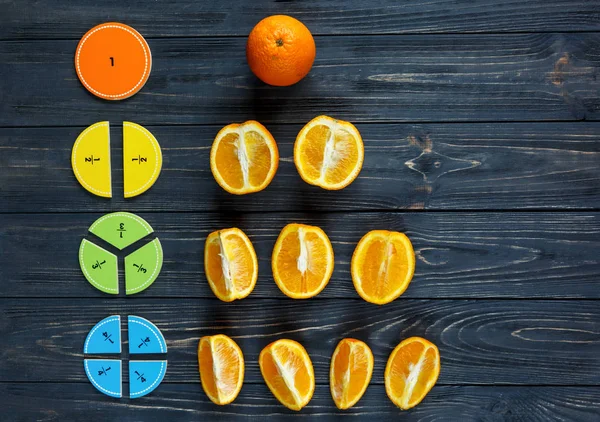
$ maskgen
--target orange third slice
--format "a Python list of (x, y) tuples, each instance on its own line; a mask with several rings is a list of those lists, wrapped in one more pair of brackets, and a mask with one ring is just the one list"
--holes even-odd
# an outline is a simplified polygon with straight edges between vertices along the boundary
[(258, 275), (258, 265), (256, 253), (250, 240), (240, 229), (232, 228), (213, 232), (207, 238), (204, 253), (205, 272), (211, 289), (218, 298), (227, 302), (247, 297), (255, 287)]
[(415, 268), (415, 257), (412, 245), (407, 236), (399, 232), (380, 230), (375, 230), (366, 234), (359, 242), (352, 257), (351, 266), (351, 274), (356, 291), (366, 301), (380, 305), (388, 303), (400, 296), (407, 288), (414, 274)]
[(293, 340), (281, 339), (266, 346), (261, 352), (259, 358), (259, 364), (262, 375), (269, 389), (283, 405), (292, 410), (301, 410), (311, 400), (315, 387), (315, 380), (313, 366), (308, 354), (302, 345)]
[(319, 116), (312, 120), (303, 127), (297, 136), (294, 148), (294, 162), (300, 175), (305, 182), (330, 190), (338, 190), (347, 186), (356, 179), (362, 167), (364, 156), (364, 148), (361, 136), (355, 126), (348, 122), (337, 120), (327, 116)]
[(241, 349), (229, 336), (221, 335), (207, 336), (201, 338), (198, 346), (198, 357), (200, 376), (203, 389), (211, 401), (218, 405), (223, 405), (228, 404), (235, 400), (242, 387), (244, 376), (244, 358)]
[(432, 343), (420, 337), (411, 337), (401, 342), (392, 352), (388, 360), (385, 371), (385, 386), (387, 395), (394, 404), (404, 410), (412, 408), (421, 402), (437, 381), (440, 370), (440, 358), (438, 348)]
[(109, 100), (119, 100), (127, 98), (138, 92), (145, 84), (151, 71), (152, 59), (150, 49), (145, 39), (134, 29), (129, 26), (115, 22), (109, 22), (97, 26), (91, 29), (83, 36), (78, 45), (75, 55), (75, 66), (78, 77), (87, 90), (98, 97)]
[(264, 126), (255, 121), (248, 121), (242, 124), (231, 124), (221, 129), (214, 140), (211, 151), (210, 160), (211, 171), (218, 184), (229, 193), (238, 195), (257, 192), (267, 187), (272, 180), (278, 167), (279, 155), (276, 143), (271, 134)]
[(328, 237), (319, 227), (293, 223), (284, 227), (277, 240), (272, 255), (272, 269), (274, 280), (282, 292), (289, 297), (296, 299), (305, 299), (315, 296), (325, 288), (332, 274), (334, 266), (334, 257), (332, 245)]
[(368, 345), (361, 341), (349, 338), (345, 338), (339, 342), (334, 352), (331, 360), (330, 375), (330, 389), (332, 397), (336, 405), (340, 409), (347, 409), (355, 405), (363, 395), (371, 379), (374, 363), (373, 355)]

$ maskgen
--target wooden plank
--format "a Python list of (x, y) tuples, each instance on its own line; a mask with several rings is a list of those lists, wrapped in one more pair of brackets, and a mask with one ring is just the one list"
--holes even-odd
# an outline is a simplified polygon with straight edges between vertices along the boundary
[(89, 384), (59, 383), (45, 384), (0, 384), (1, 400), (3, 407), (3, 416), (11, 420), (75, 420), (83, 418), (88, 422), (112, 420), (129, 421), (149, 420), (188, 421), (192, 419), (213, 421), (254, 420), (276, 417), (278, 421), (304, 419), (310, 415), (321, 420), (338, 420), (343, 415), (352, 416), (352, 420), (364, 420), (400, 418), (404, 421), (416, 421), (433, 420), (444, 414), (444, 421), (482, 421), (525, 420), (535, 422), (568, 421), (591, 422), (597, 420), (597, 405), (600, 400), (600, 389), (596, 387), (512, 387), (490, 386), (436, 386), (418, 406), (409, 411), (401, 411), (388, 400), (382, 385), (371, 385), (357, 405), (346, 411), (336, 410), (327, 387), (319, 384), (309, 405), (300, 412), (289, 411), (277, 402), (264, 384), (245, 385), (233, 405), (222, 407), (211, 404), (198, 383), (192, 384), (163, 384), (150, 395), (141, 400), (111, 399), (99, 393)]
[(11, 339), (4, 346), (0, 367), (0, 379), (6, 382), (86, 382), (82, 361), (82, 345), (89, 330), (101, 319), (113, 314), (142, 316), (155, 323), (167, 339), (169, 367), (165, 378), (166, 382), (198, 382), (197, 345), (200, 336), (222, 333), (232, 336), (243, 350), (246, 362), (245, 383), (263, 383), (257, 363), (258, 355), (262, 347), (279, 338), (292, 338), (305, 346), (313, 362), (317, 383), (327, 385), (330, 357), (337, 343), (343, 337), (354, 337), (367, 342), (373, 351), (375, 362), (372, 384), (381, 384), (386, 361), (392, 349), (402, 340), (411, 336), (422, 336), (434, 342), (440, 349), (442, 369), (439, 380), (440, 385), (474, 384), (549, 385), (600, 385), (600, 362), (598, 358), (600, 323), (600, 300), (561, 301), (557, 300), (425, 300), (405, 299), (380, 307), (358, 300), (256, 300), (252, 298), (227, 304), (215, 299), (157, 299), (115, 298), (111, 299), (0, 299), (0, 338)]
[(111, 208), (138, 211), (263, 211), (411, 209), (496, 209), (551, 208), (600, 209), (600, 123), (515, 123), (479, 124), (358, 124), (365, 143), (365, 159), (362, 172), (354, 183), (342, 191), (330, 192), (308, 185), (301, 180), (293, 163), (293, 142), (302, 125), (268, 125), (279, 146), (281, 160), (276, 177), (266, 190), (258, 194), (239, 197), (228, 194), (215, 183), (209, 168), (210, 145), (221, 126), (147, 126), (162, 144), (164, 159), (162, 175), (150, 191), (133, 200), (123, 200), (121, 144), (122, 134), (119, 120), (112, 128), (114, 198), (109, 201), (90, 195), (76, 181), (70, 165), (71, 147), (83, 127), (0, 129), (0, 212), (70, 212), (74, 210), (103, 211)]
[(257, 22), (265, 16), (276, 14), (288, 14), (302, 20), (314, 34), (399, 33), (486, 32), (588, 31), (600, 29), (600, 22), (596, 3), (582, 0), (536, 0), (524, 2), (516, 0), (480, 0), (465, 2), (450, 0), (399, 2), (392, 0), (365, 3), (358, 0), (336, 0), (313, 2), (246, 2), (242, 0), (223, 2), (191, 2), (183, 0), (145, 2), (108, 0), (101, 3), (90, 1), (79, 2), (76, 9), (67, 1), (42, 0), (34, 2), (9, 2), (3, 6), (3, 24), (0, 28), (0, 38), (38, 39), (45, 38), (78, 38), (95, 24), (108, 21), (119, 21), (132, 25), (147, 37), (162, 37), (232, 35), (246, 36)]
[(95, 98), (86, 91), (75, 75), (73, 55), (78, 40), (14, 41), (0, 42), (0, 126), (43, 126), (88, 125), (99, 120), (121, 121), (130, 120), (143, 124), (226, 124), (253, 118), (264, 123), (305, 123), (320, 113), (355, 122), (393, 121), (401, 122), (574, 120), (598, 120), (600, 107), (598, 68), (600, 64), (600, 33), (568, 34), (441, 35), (371, 36), (317, 37), (317, 57), (310, 75), (299, 84), (286, 88), (266, 86), (251, 74), (245, 60), (245, 39), (228, 37), (155, 39), (149, 41), (153, 56), (152, 76), (140, 93), (125, 101), (112, 102)]
[[(165, 259), (162, 271), (157, 281), (138, 297), (179, 297), (214, 298), (205, 279), (202, 258), (206, 235), (220, 228), (239, 226), (250, 236), (259, 257), (259, 280), (250, 298), (285, 298), (272, 280), (270, 261), (273, 247), (280, 230), (287, 224), (294, 221), (317, 225), (323, 228), (331, 239), (335, 254), (335, 269), (329, 285), (318, 297), (333, 298), (358, 298), (350, 277), (350, 260), (357, 242), (368, 231), (374, 229), (390, 229), (405, 232), (411, 239), (418, 258), (414, 279), (403, 297), (416, 298), (599, 298), (600, 261), (597, 252), (600, 246), (600, 213), (557, 213), (425, 213), (239, 214), (225, 213), (195, 214), (163, 213), (141, 214), (153, 227), (163, 246)], [(79, 267), (77, 253), (81, 241), (90, 225), (102, 214), (45, 214), (41, 215), (0, 215), (0, 297), (109, 297), (86, 282)], [(124, 257), (140, 246), (135, 245), (118, 254)]]

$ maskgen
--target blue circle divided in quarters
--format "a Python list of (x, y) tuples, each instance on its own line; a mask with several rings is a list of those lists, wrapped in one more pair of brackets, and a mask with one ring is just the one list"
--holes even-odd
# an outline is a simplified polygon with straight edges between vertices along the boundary
[(166, 359), (161, 361), (129, 361), (129, 376), (130, 398), (138, 398), (147, 395), (160, 385), (165, 375), (167, 367), (167, 363)]
[(120, 315), (114, 315), (106, 318), (97, 323), (89, 332), (85, 341), (83, 352), (87, 354), (121, 354), (121, 336)]
[(84, 359), (84, 365), (87, 377), (96, 389), (105, 394), (112, 397), (118, 398), (122, 397), (121, 360), (103, 359)]
[(160, 330), (151, 322), (141, 317), (135, 316), (128, 316), (128, 327), (129, 349), (129, 354), (148, 354), (167, 353), (167, 347), (166, 342)]

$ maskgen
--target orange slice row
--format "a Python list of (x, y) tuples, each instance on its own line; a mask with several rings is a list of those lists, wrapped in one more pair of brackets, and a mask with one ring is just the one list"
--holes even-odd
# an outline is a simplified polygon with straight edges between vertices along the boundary
[[(334, 253), (330, 240), (323, 230), (315, 226), (293, 223), (286, 226), (281, 232), (274, 246), (271, 262), (274, 281), (279, 288), (286, 296), (296, 299), (305, 299), (313, 297), (320, 293), (328, 283), (334, 270)], [(412, 245), (408, 237), (402, 233), (391, 231), (376, 230), (368, 233), (360, 240), (353, 254), (351, 264), (351, 274), (356, 291), (366, 301), (381, 305), (393, 301), (406, 290), (414, 274), (415, 266), (415, 257)], [(207, 237), (204, 254), (205, 272), (211, 289), (218, 298), (227, 302), (247, 297), (255, 287), (258, 275), (258, 262), (255, 250), (250, 240), (240, 229), (232, 228), (213, 232)]]
[[(412, 337), (401, 342), (393, 351), (388, 360), (385, 371), (385, 386), (387, 395), (393, 403), (402, 409), (410, 409), (421, 402), (437, 381), (440, 370), (440, 358), (438, 348), (432, 343), (420, 337)], [(297, 342), (289, 339), (280, 339), (266, 346), (259, 355), (259, 366), (265, 382), (272, 393), (283, 405), (292, 410), (299, 411), (309, 403), (315, 390), (315, 376), (312, 362), (305, 348)], [(244, 359), (241, 349), (232, 339), (224, 335), (201, 337), (198, 347), (199, 369), (202, 387), (211, 401), (219, 405), (228, 404), (235, 400), (242, 387), (244, 376)], [(374, 362), (373, 354), (367, 344), (359, 340), (346, 338), (339, 342), (331, 358), (330, 375), (330, 389), (333, 401), (339, 409), (348, 409), (355, 405), (365, 393), (372, 377)]]
[[(364, 156), (364, 146), (360, 133), (351, 123), (325, 116), (319, 116), (304, 126), (297, 136), (294, 148), (294, 162), (302, 179), (308, 183), (329, 190), (337, 190), (348, 186), (358, 175), (362, 167)], [(212, 174), (219, 185), (229, 193), (239, 195), (258, 192), (266, 188), (273, 179), (278, 167), (279, 157), (277, 145), (271, 133), (260, 123), (252, 120), (241, 124), (230, 124), (221, 129), (216, 136), (211, 149), (210, 164)]]

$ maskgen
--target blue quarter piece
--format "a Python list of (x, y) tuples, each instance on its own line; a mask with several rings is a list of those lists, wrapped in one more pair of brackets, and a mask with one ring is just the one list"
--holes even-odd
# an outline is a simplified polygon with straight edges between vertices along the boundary
[(146, 354), (167, 353), (167, 347), (166, 342), (160, 330), (151, 322), (141, 317), (135, 316), (128, 316), (128, 323), (129, 354)]
[(161, 361), (129, 361), (129, 375), (130, 397), (132, 399), (141, 397), (148, 394), (158, 387), (162, 381), (165, 375), (167, 367), (167, 360)]
[(121, 350), (120, 315), (113, 315), (102, 320), (93, 327), (88, 334), (84, 344), (83, 352), (87, 354), (120, 354)]
[(101, 359), (85, 359), (84, 362), (85, 371), (88, 378), (95, 388), (106, 395), (117, 398), (122, 398), (122, 392), (121, 365), (121, 360)]

